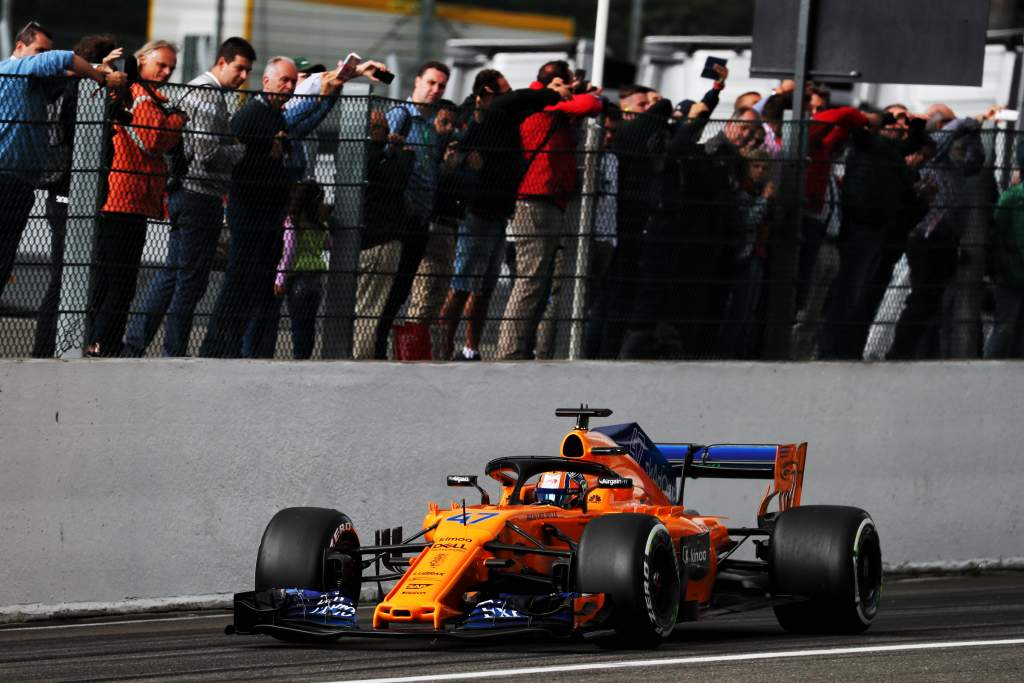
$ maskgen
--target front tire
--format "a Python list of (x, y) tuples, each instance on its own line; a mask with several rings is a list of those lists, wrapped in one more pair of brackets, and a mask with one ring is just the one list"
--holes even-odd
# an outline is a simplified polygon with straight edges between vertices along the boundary
[(617, 633), (613, 639), (598, 641), (602, 646), (634, 648), (656, 647), (673, 629), (676, 622), (682, 593), (679, 563), (669, 531), (656, 517), (636, 513), (622, 513), (594, 519), (585, 527), (579, 543), (576, 558), (576, 584), (579, 591), (587, 593), (603, 593), (611, 604), (607, 622)]
[[(255, 588), (257, 592), (271, 589), (300, 588), (321, 591), (338, 590), (357, 604), (361, 587), (361, 557), (348, 552), (359, 548), (359, 539), (349, 518), (338, 510), (310, 507), (284, 508), (274, 516), (264, 531), (257, 557), (255, 576)], [(330, 554), (342, 554), (342, 559), (327, 560)]]
[(776, 606), (774, 610), (779, 624), (788, 631), (799, 633), (858, 633), (868, 629), (877, 614), (881, 595), (882, 567), (879, 537), (873, 521), (867, 512), (857, 508), (837, 506), (804, 506), (782, 512), (776, 521), (771, 543), (771, 565), (773, 592), (777, 595), (798, 596), (807, 600)]

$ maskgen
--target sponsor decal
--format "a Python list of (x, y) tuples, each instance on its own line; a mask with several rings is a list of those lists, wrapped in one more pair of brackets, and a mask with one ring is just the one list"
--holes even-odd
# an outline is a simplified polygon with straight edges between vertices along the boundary
[(587, 501), (593, 503), (598, 503), (602, 502), (602, 499), (600, 495), (596, 493), (592, 494), (591, 494)]
[(445, 573), (441, 572), (424, 570), (422, 571), (417, 571), (413, 574), (413, 578), (420, 577), (441, 577), (445, 576)]
[(553, 512), (545, 512), (541, 513), (535, 513), (529, 514), (523, 517), (524, 520), (529, 521), (537, 520), (542, 519), (548, 519), (557, 517), (557, 513)]
[(443, 541), (435, 541), (431, 547), (432, 549), (443, 550), (447, 550), (457, 552), (464, 552), (470, 548), (469, 544)]
[(621, 477), (618, 478), (602, 477), (598, 479), (597, 486), (603, 488), (621, 489), (632, 488), (633, 486), (633, 479)]
[(428, 564), (432, 569), (436, 569), (439, 566), (444, 563), (448, 556), (444, 553), (436, 553), (438, 554), (433, 554)]
[(689, 578), (695, 580), (703, 579), (709, 573), (711, 556), (710, 547), (710, 534), (706, 532), (685, 537), (681, 540), (682, 552), (682, 559)]
[(446, 521), (456, 522), (467, 526), (477, 524), (497, 516), (500, 513), (494, 512), (468, 512), (466, 513), (460, 513), (451, 517), (446, 518)]
[(407, 583), (403, 588), (404, 590), (409, 591), (421, 591), (431, 587), (432, 583)]
[(447, 478), (447, 484), (450, 486), (470, 486), (473, 482), (471, 477), (466, 475), (449, 475)]
[(353, 531), (353, 526), (351, 522), (344, 522), (337, 527), (332, 536), (330, 547), (333, 548), (337, 547), (340, 542), (343, 535)]

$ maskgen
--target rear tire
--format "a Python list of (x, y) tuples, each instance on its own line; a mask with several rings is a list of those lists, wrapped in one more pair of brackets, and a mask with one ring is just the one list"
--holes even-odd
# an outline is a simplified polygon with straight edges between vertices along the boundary
[[(274, 516), (264, 531), (257, 557), (255, 576), (255, 591), (289, 588), (301, 588), (321, 591), (338, 590), (357, 604), (361, 587), (361, 556), (347, 552), (358, 549), (359, 539), (349, 518), (338, 510), (310, 507), (284, 508)], [(328, 554), (343, 554), (341, 560), (327, 560)]]
[(676, 622), (682, 593), (679, 564), (670, 533), (656, 517), (634, 513), (622, 513), (597, 518), (587, 524), (580, 539), (576, 560), (576, 585), (580, 592), (605, 594), (611, 609), (606, 623), (615, 630), (616, 637), (597, 641), (602, 646), (620, 648), (654, 648), (672, 631)]
[(780, 625), (788, 631), (799, 633), (860, 633), (870, 626), (878, 612), (882, 580), (882, 567), (879, 537), (873, 521), (867, 512), (857, 508), (837, 506), (804, 506), (782, 512), (776, 521), (771, 543), (771, 565), (773, 594), (804, 597), (805, 601), (775, 606), (774, 611)]

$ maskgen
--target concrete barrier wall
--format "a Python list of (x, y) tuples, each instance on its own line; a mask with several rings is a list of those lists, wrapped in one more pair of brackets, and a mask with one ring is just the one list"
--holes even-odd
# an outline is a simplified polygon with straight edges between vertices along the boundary
[[(1024, 556), (1020, 398), (1024, 365), (1016, 363), (830, 364), (538, 363), (504, 364), (274, 363), (268, 361), (0, 361), (0, 606), (216, 594), (249, 588), (261, 531), (276, 509), (296, 505), (331, 506), (347, 512), (371, 540), (373, 528), (397, 525), (416, 530), (429, 500), (449, 501), (466, 491), (444, 489), (445, 473), (481, 473), (485, 461), (502, 454), (554, 454), (570, 421), (553, 418), (553, 409), (586, 402), (616, 411), (610, 422), (638, 420), (655, 440), (714, 442), (810, 441), (803, 502), (859, 505), (873, 514), (882, 534), (884, 557), (890, 565), (952, 563), (979, 558), (1000, 561)], [(703, 481), (687, 483), (687, 504), (704, 512), (730, 514), (737, 524), (751, 524), (762, 483)]]

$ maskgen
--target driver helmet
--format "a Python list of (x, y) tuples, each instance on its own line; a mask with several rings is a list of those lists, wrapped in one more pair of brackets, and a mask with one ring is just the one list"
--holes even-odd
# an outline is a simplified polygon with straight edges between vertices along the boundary
[(586, 481), (583, 475), (575, 472), (546, 472), (541, 475), (536, 488), (536, 498), (538, 502), (544, 502), (561, 507), (568, 507), (580, 501), (586, 492)]

